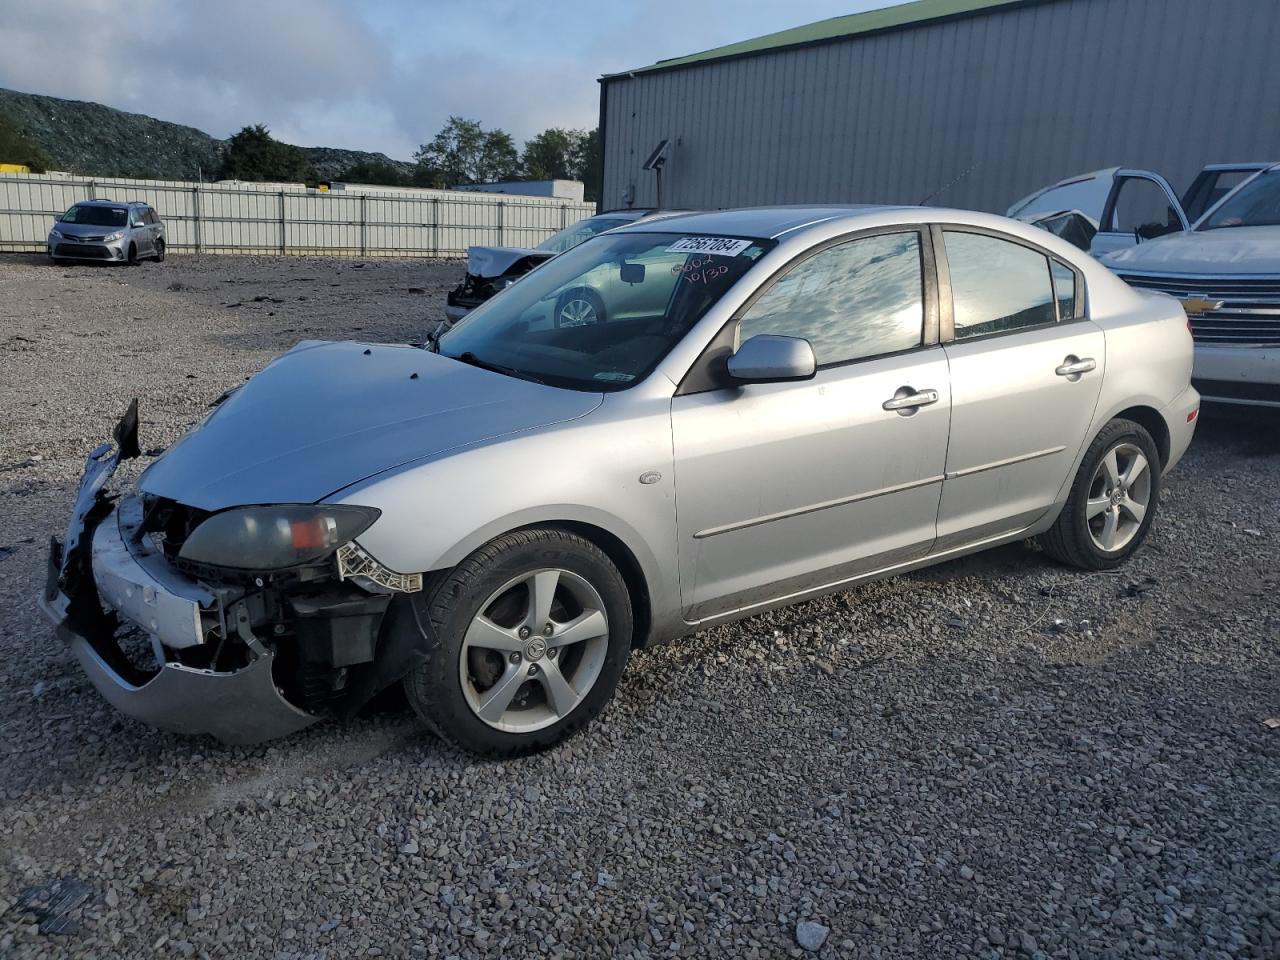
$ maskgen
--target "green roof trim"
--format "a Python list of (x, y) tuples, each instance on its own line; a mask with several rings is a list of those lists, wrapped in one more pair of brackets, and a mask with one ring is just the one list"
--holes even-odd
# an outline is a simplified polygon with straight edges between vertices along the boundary
[(941, 19), (980, 13), (988, 9), (1025, 2), (1025, 0), (916, 0), (899, 5), (855, 14), (836, 17), (680, 57), (663, 60), (648, 66), (603, 76), (605, 80), (730, 58), (865, 34), (907, 27)]

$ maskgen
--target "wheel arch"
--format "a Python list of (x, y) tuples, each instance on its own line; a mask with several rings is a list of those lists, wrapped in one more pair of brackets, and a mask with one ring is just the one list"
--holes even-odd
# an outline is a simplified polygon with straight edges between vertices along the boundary
[(652, 622), (652, 603), (649, 585), (639, 560), (623, 540), (604, 528), (582, 521), (556, 521), (536, 526), (562, 529), (582, 537), (591, 542), (606, 554), (622, 575), (632, 601), (633, 613), (633, 633), (631, 647), (635, 649), (645, 646), (649, 639)]
[[(451, 569), (476, 550), (495, 539), (518, 531), (538, 528), (563, 530), (583, 537), (604, 552), (623, 577), (633, 604), (633, 649), (645, 646), (652, 640), (654, 624), (654, 597), (662, 587), (655, 581), (660, 569), (653, 565), (656, 561), (636, 532), (625, 526), (621, 530), (607, 526), (592, 511), (548, 510), (514, 515), (481, 528), (442, 554), (437, 563), (431, 565), (431, 573), (439, 573)], [(626, 534), (632, 534), (637, 538), (635, 547)]]
[(1124, 419), (1140, 424), (1151, 435), (1156, 444), (1162, 471), (1168, 463), (1171, 449), (1171, 434), (1168, 423), (1158, 410), (1150, 406), (1141, 404), (1128, 407), (1116, 413), (1100, 426), (1104, 427), (1113, 420)]

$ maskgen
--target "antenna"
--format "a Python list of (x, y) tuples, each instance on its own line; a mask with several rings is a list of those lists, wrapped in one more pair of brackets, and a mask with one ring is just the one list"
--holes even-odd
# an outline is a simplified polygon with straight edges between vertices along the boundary
[(662, 183), (662, 171), (667, 161), (667, 153), (669, 145), (669, 139), (662, 139), (643, 164), (641, 169), (654, 171), (656, 179), (656, 209), (663, 209)]

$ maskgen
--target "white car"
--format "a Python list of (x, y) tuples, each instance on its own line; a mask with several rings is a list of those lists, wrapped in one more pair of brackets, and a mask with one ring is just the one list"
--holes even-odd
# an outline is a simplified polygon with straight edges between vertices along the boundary
[(1207, 166), (1180, 202), (1165, 179), (1149, 171), (1115, 168), (1065, 180), (1014, 205), (1009, 214), (1041, 227), (1087, 250), (1134, 287), (1165, 292), (1181, 300), (1189, 317), (1196, 346), (1193, 381), (1206, 401), (1280, 408), (1280, 164), (1238, 163)]

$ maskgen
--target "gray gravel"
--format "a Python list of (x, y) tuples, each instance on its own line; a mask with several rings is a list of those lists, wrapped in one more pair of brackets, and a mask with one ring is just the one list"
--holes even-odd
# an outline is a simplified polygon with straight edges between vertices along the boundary
[(496, 765), (450, 751), (422, 733), (400, 702), (263, 747), (234, 749), (157, 732), (119, 716), (100, 700), (34, 610), (48, 536), (62, 526), (82, 460), (135, 394), (141, 398), (143, 448), (167, 446), (223, 391), (302, 337), (409, 338), (422, 333), (460, 269), (455, 263), (185, 257), (131, 269), (51, 268), (34, 258), (0, 259), (0, 951), (3, 957), (267, 957), (282, 960), (363, 956), (1114, 957), (1280, 957), (1280, 734), (1261, 721), (1280, 715), (1280, 432), (1274, 419), (1204, 423), (1188, 457), (1169, 479), (1161, 515), (1146, 549), (1116, 574), (1081, 575), (1017, 545), (715, 630), (634, 657), (613, 704), (585, 735), (542, 756)]

